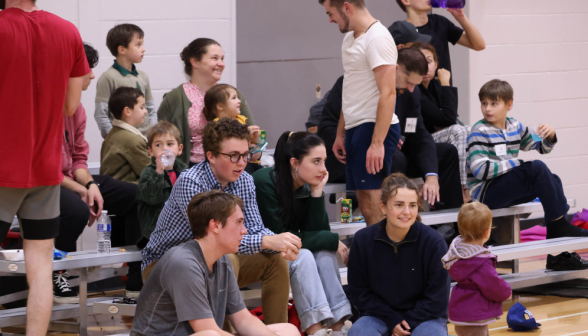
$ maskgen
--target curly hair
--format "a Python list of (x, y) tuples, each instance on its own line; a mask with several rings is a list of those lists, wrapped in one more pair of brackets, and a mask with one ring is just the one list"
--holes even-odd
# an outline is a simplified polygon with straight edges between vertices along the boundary
[[(207, 124), (204, 130), (202, 139), (203, 149), (205, 153), (211, 152), (216, 156), (220, 151), (222, 142), (226, 139), (235, 138), (241, 140), (246, 140), (248, 144), (251, 139), (251, 135), (247, 126), (232, 118), (225, 117), (217, 121), (212, 121)], [(208, 158), (206, 158), (207, 162)]]
[(84, 42), (84, 48), (88, 63), (90, 68), (94, 68), (98, 65), (99, 59), (99, 54), (98, 52), (90, 43)]

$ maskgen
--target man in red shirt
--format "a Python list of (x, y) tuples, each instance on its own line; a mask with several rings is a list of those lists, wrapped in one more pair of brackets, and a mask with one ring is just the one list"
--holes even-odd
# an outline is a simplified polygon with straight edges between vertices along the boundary
[(52, 14), (38, 9), (33, 0), (5, 0), (6, 9), (0, 12), (0, 45), (3, 51), (0, 55), (0, 170), (0, 236), (11, 223), (15, 215), (19, 217), (27, 267), (27, 279), (30, 287), (27, 311), (27, 335), (46, 335), (52, 306), (52, 256), (53, 242), (59, 231), (59, 185), (63, 179), (62, 169), (63, 115), (71, 116), (80, 104), (83, 76), (90, 72), (79, 32), (74, 25)]

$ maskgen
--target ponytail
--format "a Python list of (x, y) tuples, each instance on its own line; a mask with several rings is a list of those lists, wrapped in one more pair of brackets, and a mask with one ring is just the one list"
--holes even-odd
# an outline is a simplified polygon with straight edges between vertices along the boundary
[(286, 131), (280, 137), (277, 143), (274, 155), (275, 164), (273, 170), (276, 191), (281, 210), (280, 215), (287, 229), (297, 229), (289, 227), (290, 220), (295, 214), (294, 184), (293, 175), (293, 168), (290, 162), (291, 158), (294, 158), (301, 162), (308, 153), (314, 148), (320, 145), (324, 146), (323, 140), (316, 135), (308, 132), (294, 132)]

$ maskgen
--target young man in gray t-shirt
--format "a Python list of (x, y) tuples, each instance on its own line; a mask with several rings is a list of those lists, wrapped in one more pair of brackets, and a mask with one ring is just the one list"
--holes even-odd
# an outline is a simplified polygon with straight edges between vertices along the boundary
[(242, 211), (243, 201), (235, 195), (215, 190), (198, 194), (193, 197), (187, 208), (188, 215), (194, 239), (168, 250), (157, 264), (145, 283), (140, 296), (132, 328), (131, 335), (200, 335), (232, 335), (222, 330), (226, 314), (239, 335), (300, 335), (299, 331), (292, 325), (285, 323), (265, 326), (262, 322), (247, 311), (237, 284), (231, 263), (225, 254), (236, 253), (243, 237), (247, 232)]

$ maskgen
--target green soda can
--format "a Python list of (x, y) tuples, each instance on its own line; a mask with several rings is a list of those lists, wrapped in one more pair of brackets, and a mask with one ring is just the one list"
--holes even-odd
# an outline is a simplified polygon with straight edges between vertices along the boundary
[(265, 143), (266, 141), (266, 131), (262, 130), (260, 132), (260, 138), (262, 141), (262, 143)]

